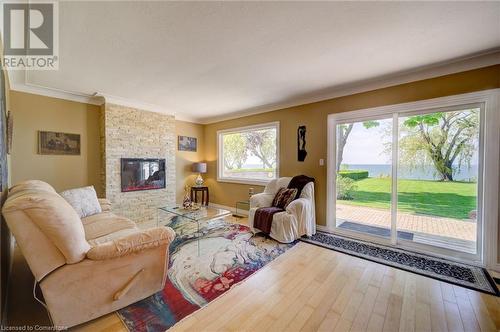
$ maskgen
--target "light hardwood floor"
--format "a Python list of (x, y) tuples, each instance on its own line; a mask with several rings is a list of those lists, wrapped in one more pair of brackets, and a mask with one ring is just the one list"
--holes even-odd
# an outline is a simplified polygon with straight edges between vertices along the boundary
[[(176, 325), (169, 331), (360, 331), (500, 331), (500, 298), (459, 287), (305, 243), (301, 242), (221, 297)], [(114, 313), (75, 328), (76, 331), (127, 331)], [(41, 314), (29, 311), (42, 309), (25, 302), (22, 316), (31, 315), (35, 318)]]

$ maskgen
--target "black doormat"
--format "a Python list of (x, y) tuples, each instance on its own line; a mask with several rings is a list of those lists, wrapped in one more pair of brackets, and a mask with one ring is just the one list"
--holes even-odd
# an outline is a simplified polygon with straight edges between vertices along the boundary
[[(363, 233), (367, 233), (373, 235), (389, 238), (391, 235), (391, 229), (376, 226), (366, 225), (354, 222), (344, 221), (338, 227), (340, 228), (352, 230)], [(409, 232), (401, 231), (397, 231), (397, 235), (399, 239), (402, 239), (412, 241), (415, 234)]]
[(347, 254), (397, 268), (460, 286), (498, 296), (500, 293), (492, 278), (487, 271), (483, 268), (422, 254), (349, 238), (318, 231), (316, 234), (310, 237), (301, 237), (302, 241), (320, 246)]

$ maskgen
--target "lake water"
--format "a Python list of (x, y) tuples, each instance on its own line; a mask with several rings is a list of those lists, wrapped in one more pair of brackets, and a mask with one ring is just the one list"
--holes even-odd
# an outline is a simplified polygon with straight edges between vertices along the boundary
[[(434, 166), (427, 166), (423, 168), (421, 167), (411, 170), (404, 167), (399, 167), (398, 172), (400, 179), (433, 180), (439, 180), (440, 178), (436, 173)], [(391, 165), (379, 164), (353, 164), (351, 165), (347, 165), (350, 170), (358, 169), (367, 170), (369, 173), (369, 177), (388, 177), (391, 173)], [(477, 181), (478, 175), (478, 169), (477, 165), (471, 165), (470, 169), (465, 166), (459, 170), (454, 170), (454, 180), (461, 181)]]

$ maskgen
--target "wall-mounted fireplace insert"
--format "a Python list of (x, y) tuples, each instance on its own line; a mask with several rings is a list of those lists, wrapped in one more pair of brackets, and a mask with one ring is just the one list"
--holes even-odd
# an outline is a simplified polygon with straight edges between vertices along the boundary
[(166, 188), (165, 175), (165, 159), (152, 159), (130, 158), (121, 158), (121, 191), (125, 192), (158, 189)]

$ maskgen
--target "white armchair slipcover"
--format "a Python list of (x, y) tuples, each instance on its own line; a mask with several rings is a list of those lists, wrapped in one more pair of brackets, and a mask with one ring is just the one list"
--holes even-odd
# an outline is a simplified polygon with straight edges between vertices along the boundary
[[(311, 236), (316, 233), (315, 211), (314, 190), (314, 183), (310, 181), (303, 189), (299, 198), (291, 202), (287, 207), (285, 211), (274, 214), (270, 234), (273, 239), (283, 243), (290, 243), (304, 235)], [(279, 189), (283, 187), (287, 187), (292, 178), (290, 177), (283, 177), (272, 181), (267, 184), (263, 193), (253, 195), (250, 199), (250, 206), (248, 218), (250, 227), (255, 230), (254, 225), (254, 221), (255, 211), (261, 207), (270, 207), (275, 196)]]

